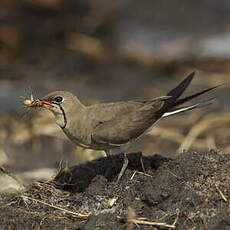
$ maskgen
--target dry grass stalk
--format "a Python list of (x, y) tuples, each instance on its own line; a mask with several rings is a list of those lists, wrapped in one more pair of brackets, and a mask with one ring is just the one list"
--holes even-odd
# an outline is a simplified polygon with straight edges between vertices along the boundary
[(217, 147), (215, 137), (213, 134), (208, 134), (206, 140), (207, 145), (208, 149), (217, 149)]
[(127, 223), (130, 223), (143, 225), (158, 226), (159, 226), (170, 228), (174, 228), (172, 229), (176, 228), (175, 224), (173, 225), (168, 224), (159, 222), (154, 222), (142, 220), (139, 219), (129, 218), (118, 216), (117, 217), (118, 219), (123, 221)]
[(87, 218), (91, 215), (89, 214), (84, 214), (78, 213), (65, 209), (61, 207), (56, 206), (45, 202), (34, 198), (23, 195), (21, 195), (22, 198), (34, 201), (53, 208), (64, 212), (72, 215), (75, 217), (80, 218)]
[(178, 143), (181, 143), (183, 141), (184, 137), (183, 135), (178, 132), (176, 128), (165, 128), (160, 126), (158, 127), (154, 127), (154, 129), (146, 135), (157, 137), (155, 136), (162, 136), (164, 139), (173, 140)]
[(131, 177), (130, 180), (134, 180), (133, 179), (137, 173), (140, 174), (145, 175), (143, 176), (154, 177), (152, 175), (145, 173), (137, 171), (134, 171), (134, 172)]
[(222, 199), (226, 202), (228, 201), (226, 197), (220, 189), (218, 185), (216, 183), (215, 186), (220, 195)]
[(191, 128), (191, 129), (187, 135), (184, 140), (181, 144), (178, 150), (178, 152), (182, 152), (185, 149), (189, 149), (191, 146), (195, 141), (200, 134), (208, 130), (212, 129), (217, 128), (224, 125), (230, 124), (230, 115), (229, 113), (226, 113), (222, 114), (217, 115), (219, 116), (213, 115), (199, 122)]

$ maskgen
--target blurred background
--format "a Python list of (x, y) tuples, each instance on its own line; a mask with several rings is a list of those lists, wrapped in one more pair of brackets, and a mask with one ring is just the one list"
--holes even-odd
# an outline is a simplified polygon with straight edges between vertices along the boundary
[(204, 0), (200, 1), (178, 0), (171, 1), (165, 0), (145, 0), (141, 1), (133, 0), (119, 0), (115, 1), (99, 0), (1, 0), (0, 9), (0, 165), (24, 180), (48, 180), (58, 168), (60, 162), (68, 161), (72, 165), (101, 156), (99, 152), (78, 148), (68, 141), (53, 121), (51, 114), (45, 111), (29, 111), (20, 104), (32, 92), (35, 97), (40, 97), (54, 90), (67, 90), (77, 95), (83, 103), (88, 104), (101, 102), (149, 98), (164, 95), (191, 71), (196, 71), (196, 77), (186, 94), (219, 84), (225, 84), (204, 98), (217, 97), (213, 106), (176, 116), (160, 122), (156, 128), (138, 142), (134, 143), (130, 151), (143, 151), (145, 155), (158, 153), (170, 157), (174, 157), (185, 149), (204, 151), (208, 149), (217, 149), (227, 154), (230, 150), (230, 105), (229, 101), (230, 77), (230, 0)]

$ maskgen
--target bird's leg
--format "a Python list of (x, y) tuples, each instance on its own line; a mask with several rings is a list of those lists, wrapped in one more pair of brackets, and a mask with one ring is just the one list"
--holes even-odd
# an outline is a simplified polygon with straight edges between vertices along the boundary
[(116, 179), (116, 183), (119, 183), (120, 180), (123, 175), (124, 175), (125, 171), (127, 168), (129, 161), (126, 153), (124, 151), (123, 156), (123, 164), (118, 176), (117, 181)]
[[(104, 176), (107, 178), (111, 178), (111, 175), (113, 175), (113, 166), (111, 165), (112, 166), (108, 168), (105, 172)], [(112, 154), (112, 150), (108, 149), (110, 150), (105, 150), (106, 156), (108, 158), (109, 158), (111, 163), (113, 163)]]
[[(127, 168), (129, 161), (126, 153), (124, 150), (123, 155), (123, 162), (122, 167), (119, 173), (118, 177), (116, 181), (116, 183), (119, 183), (120, 180), (123, 175), (124, 175), (125, 171)], [(106, 152), (106, 156), (109, 157), (111, 157), (112, 160), (112, 157), (111, 156), (115, 154), (121, 153), (122, 155), (122, 152), (120, 151), (118, 152), (111, 149), (109, 150), (104, 151)]]
[(143, 172), (146, 173), (145, 166), (144, 165), (142, 152), (140, 152), (140, 161)]

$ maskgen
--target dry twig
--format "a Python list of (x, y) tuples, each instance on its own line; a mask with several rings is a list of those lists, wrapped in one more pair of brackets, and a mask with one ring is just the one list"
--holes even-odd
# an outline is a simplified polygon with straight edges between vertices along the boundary
[(137, 173), (140, 174), (145, 175), (143, 176), (154, 177), (152, 175), (145, 173), (137, 171), (134, 171), (134, 172), (131, 177), (130, 180), (134, 180), (133, 179)]
[(220, 195), (222, 199), (226, 202), (228, 201), (226, 197), (220, 189), (218, 185), (216, 183), (215, 186)]
[(154, 222), (142, 220), (139, 219), (129, 218), (118, 216), (117, 217), (118, 219), (123, 221), (127, 223), (130, 223), (144, 225), (159, 226), (170, 228), (174, 228), (176, 227), (175, 224), (172, 225), (164, 223), (158, 222)]
[(214, 115), (199, 122), (191, 128), (191, 129), (180, 146), (178, 150), (178, 152), (182, 152), (185, 149), (189, 149), (198, 136), (205, 131), (212, 129), (217, 128), (223, 125), (230, 123), (230, 115), (229, 113), (225, 113), (223, 114), (219, 114), (218, 116)]
[(23, 195), (21, 195), (22, 198), (34, 201), (53, 208), (64, 212), (72, 215), (75, 217), (80, 218), (88, 218), (90, 214), (84, 214), (78, 213), (65, 209), (61, 207), (56, 206), (45, 202), (34, 198)]

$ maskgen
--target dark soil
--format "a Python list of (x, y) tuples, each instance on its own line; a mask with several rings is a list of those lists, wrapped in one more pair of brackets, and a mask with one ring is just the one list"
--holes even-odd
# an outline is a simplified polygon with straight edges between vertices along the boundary
[[(169, 229), (169, 227), (150, 226), (145, 224), (139, 225), (126, 222), (143, 219), (147, 221), (155, 221), (175, 226), (178, 230), (193, 229), (221, 230), (230, 229), (230, 211), (229, 207), (230, 187), (230, 155), (211, 151), (209, 152), (186, 152), (173, 160), (167, 159), (157, 155), (150, 157), (142, 157), (146, 173), (143, 173), (140, 154), (129, 154), (130, 163), (128, 169), (118, 185), (114, 182), (120, 169), (122, 161), (121, 156), (117, 156), (113, 159), (103, 158), (70, 168), (62, 168), (54, 180), (48, 183), (34, 183), (25, 191), (21, 194), (12, 196), (2, 196), (0, 200), (0, 223), (1, 229), (151, 229)], [(89, 217), (81, 218), (72, 213), (61, 211), (57, 207), (81, 214), (89, 214)], [(124, 217), (122, 221), (117, 216)]]

